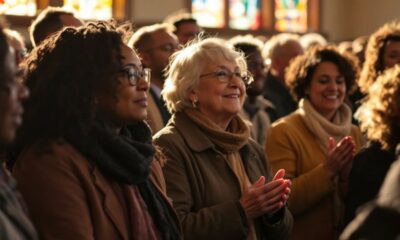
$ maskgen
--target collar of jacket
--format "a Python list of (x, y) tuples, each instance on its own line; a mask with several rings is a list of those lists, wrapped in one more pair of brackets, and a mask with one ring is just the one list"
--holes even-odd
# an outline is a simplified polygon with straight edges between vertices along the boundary
[[(219, 152), (216, 146), (200, 128), (187, 116), (182, 112), (178, 112), (173, 115), (168, 125), (174, 125), (177, 130), (181, 135), (187, 144), (188, 144), (189, 148), (195, 152), (201, 152), (206, 150), (211, 149), (217, 152)], [(249, 144), (247, 144), (239, 150), (242, 159), (248, 159), (251, 152)], [(248, 142), (252, 141), (250, 138)]]

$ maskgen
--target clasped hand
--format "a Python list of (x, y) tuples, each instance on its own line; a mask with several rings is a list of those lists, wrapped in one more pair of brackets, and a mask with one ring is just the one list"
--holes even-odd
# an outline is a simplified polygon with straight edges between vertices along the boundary
[(272, 214), (276, 212), (284, 206), (289, 197), (290, 191), (291, 181), (283, 178), (285, 174), (285, 170), (280, 168), (275, 175), (272, 181), (266, 183), (266, 180), (264, 176), (262, 176), (252, 185), (248, 189), (243, 195), (239, 201), (245, 212), (248, 218), (253, 219), (261, 216), (265, 214)]

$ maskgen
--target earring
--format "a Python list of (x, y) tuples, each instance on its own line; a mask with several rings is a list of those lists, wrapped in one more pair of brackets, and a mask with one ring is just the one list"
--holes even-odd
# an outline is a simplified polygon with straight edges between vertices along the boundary
[(193, 108), (197, 108), (198, 99), (196, 98), (195, 97), (192, 101), (192, 106)]

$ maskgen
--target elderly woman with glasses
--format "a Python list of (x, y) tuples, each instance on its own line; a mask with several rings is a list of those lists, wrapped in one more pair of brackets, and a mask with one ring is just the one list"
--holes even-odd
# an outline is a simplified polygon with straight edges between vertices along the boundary
[(238, 114), (244, 102), (246, 86), (251, 80), (246, 70), (246, 61), (241, 53), (234, 51), (233, 47), (221, 39), (210, 38), (192, 44), (174, 54), (168, 70), (168, 76), (162, 94), (169, 110), (173, 115), (167, 126), (154, 136), (155, 143), (160, 147), (167, 159), (164, 171), (166, 179), (168, 195), (173, 199), (175, 209), (181, 221), (185, 239), (286, 239), (291, 229), (292, 218), (285, 205), (290, 192), (290, 181), (283, 179), (284, 171), (280, 171), (273, 177), (268, 163), (261, 148), (250, 136), (250, 130)]
[(165, 185), (158, 156), (151, 142), (151, 133), (144, 120), (147, 114), (147, 91), (149, 87), (149, 71), (143, 68), (137, 54), (122, 41), (125, 34), (111, 23), (97, 22), (78, 28), (67, 28), (47, 39), (30, 54), (23, 65), (28, 68), (26, 83), (31, 91), (31, 98), (26, 103), (25, 120), (17, 140), (16, 150), (17, 158), (13, 171), (41, 239), (94, 239), (99, 240), (122, 239), (180, 239), (180, 226), (173, 209), (162, 191)]

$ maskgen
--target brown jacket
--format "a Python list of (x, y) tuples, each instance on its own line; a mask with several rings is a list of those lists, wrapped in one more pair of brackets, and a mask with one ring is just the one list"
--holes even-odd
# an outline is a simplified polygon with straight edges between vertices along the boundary
[[(184, 113), (176, 113), (172, 118), (167, 126), (154, 136), (155, 142), (167, 156), (167, 162), (163, 170), (166, 178), (168, 195), (174, 200), (174, 206), (182, 224), (185, 239), (231, 239), (246, 239), (248, 232), (248, 223), (244, 212), (239, 203), (241, 192), (238, 180), (226, 162), (224, 156), (201, 130), (198, 126), (193, 123)], [(251, 139), (248, 144), (243, 147), (240, 152), (244, 167), (251, 182), (255, 182), (262, 174), (271, 180), (271, 171), (260, 146)], [(272, 225), (265, 223), (262, 218), (258, 219), (256, 228), (258, 235), (258, 239), (284, 239), (288, 237), (292, 226), (292, 218), (290, 212), (285, 208), (282, 212), (282, 218), (276, 224)]]
[[(123, 189), (130, 186), (108, 180), (101, 172), (96, 165), (77, 151), (73, 146), (60, 140), (59, 142), (53, 142), (47, 146), (45, 151), (35, 146), (23, 152), (19, 157), (14, 169), (14, 175), (18, 181), (18, 186), (28, 206), (33, 221), (39, 233), (41, 239), (57, 239), (76, 240), (93, 239), (100, 240), (129, 239), (130, 230), (129, 225), (128, 207), (124, 198)], [(156, 186), (162, 186), (163, 182), (162, 173), (158, 161), (154, 161), (151, 179)], [(131, 236), (135, 239), (140, 239), (140, 236)]]

